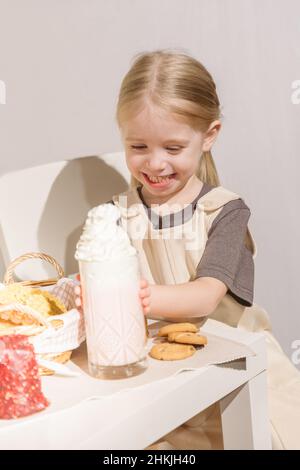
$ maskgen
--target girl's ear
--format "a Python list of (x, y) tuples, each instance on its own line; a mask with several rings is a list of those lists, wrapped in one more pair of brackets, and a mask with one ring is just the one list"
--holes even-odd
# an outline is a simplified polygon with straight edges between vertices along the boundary
[(211, 123), (211, 124), (205, 134), (202, 150), (205, 151), (209, 151), (215, 141), (220, 130), (222, 125), (220, 121), (216, 120)]

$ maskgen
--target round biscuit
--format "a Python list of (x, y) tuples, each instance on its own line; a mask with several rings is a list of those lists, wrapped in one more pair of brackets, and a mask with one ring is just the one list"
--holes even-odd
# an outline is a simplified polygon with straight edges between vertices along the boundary
[(177, 360), (181, 360), (191, 356), (197, 351), (192, 345), (188, 345), (171, 343), (163, 343), (155, 344), (150, 351), (149, 354), (152, 358), (159, 360), (164, 360), (168, 361)]
[(185, 332), (173, 332), (168, 334), (168, 341), (178, 343), (184, 344), (201, 345), (206, 345), (207, 343), (207, 337), (193, 333)]
[(196, 333), (198, 329), (196, 325), (192, 323), (187, 322), (185, 323), (177, 323), (169, 324), (164, 326), (158, 330), (158, 336), (168, 336), (169, 333), (176, 332), (189, 332)]

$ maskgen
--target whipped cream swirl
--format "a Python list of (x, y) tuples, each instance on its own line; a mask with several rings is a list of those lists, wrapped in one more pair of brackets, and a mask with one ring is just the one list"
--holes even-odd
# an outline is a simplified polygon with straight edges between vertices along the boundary
[(132, 246), (127, 233), (122, 226), (118, 224), (118, 220), (121, 216), (120, 211), (116, 206), (110, 203), (105, 203), (91, 209), (88, 213), (83, 232), (76, 246), (75, 259), (82, 261), (99, 261), (118, 258), (136, 254), (136, 249)]

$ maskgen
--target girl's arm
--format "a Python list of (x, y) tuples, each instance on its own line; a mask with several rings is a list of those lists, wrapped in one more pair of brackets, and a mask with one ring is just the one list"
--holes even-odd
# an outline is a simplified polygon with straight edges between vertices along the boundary
[(226, 293), (228, 289), (226, 285), (220, 280), (210, 277), (200, 277), (193, 281), (175, 285), (157, 285), (149, 284), (144, 278), (141, 282), (140, 296), (144, 312), (147, 317), (155, 319), (164, 319), (172, 321), (176, 321), (184, 318), (199, 317), (206, 316), (212, 313)]

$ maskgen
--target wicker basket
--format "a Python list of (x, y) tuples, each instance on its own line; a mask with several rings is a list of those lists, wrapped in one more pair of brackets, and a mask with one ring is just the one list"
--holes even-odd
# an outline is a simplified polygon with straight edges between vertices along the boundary
[[(64, 270), (54, 258), (44, 253), (35, 252), (31, 252), (23, 255), (17, 258), (10, 263), (5, 273), (3, 282), (5, 286), (16, 282), (21, 285), (33, 287), (43, 287), (53, 285), (57, 283), (60, 278), (64, 277)], [(13, 276), (15, 268), (21, 263), (30, 259), (40, 259), (49, 262), (55, 269), (57, 271), (58, 277), (45, 280), (37, 280), (15, 281)], [(65, 351), (58, 354), (45, 354), (40, 356), (44, 359), (54, 361), (58, 363), (64, 363), (68, 361), (71, 357), (72, 351)], [(40, 375), (50, 375), (54, 374), (54, 371), (45, 367), (40, 366), (39, 371)], [(63, 321), (53, 320), (53, 325), (55, 328), (59, 328), (63, 325)]]

